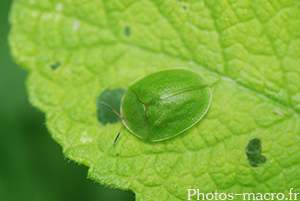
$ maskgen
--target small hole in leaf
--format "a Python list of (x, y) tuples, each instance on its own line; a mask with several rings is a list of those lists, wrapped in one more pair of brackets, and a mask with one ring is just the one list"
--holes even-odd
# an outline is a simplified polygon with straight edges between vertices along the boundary
[(261, 155), (262, 146), (261, 145), (261, 140), (257, 138), (254, 138), (250, 140), (245, 150), (249, 164), (253, 167), (258, 167), (264, 164), (267, 160), (265, 156)]
[(97, 100), (97, 114), (98, 120), (102, 125), (106, 125), (108, 123), (116, 123), (121, 120), (115, 113), (102, 104), (100, 103), (103, 102), (107, 104), (113, 108), (114, 110), (120, 114), (120, 110), (121, 100), (125, 91), (125, 90), (121, 88), (116, 88), (118, 89), (107, 89), (102, 92), (99, 96)]
[(51, 65), (50, 66), (52, 70), (56, 70), (57, 68), (61, 66), (61, 61), (60, 63), (59, 61)]
[(125, 25), (124, 31), (124, 35), (127, 37), (131, 36), (130, 35), (130, 27), (126, 26)]

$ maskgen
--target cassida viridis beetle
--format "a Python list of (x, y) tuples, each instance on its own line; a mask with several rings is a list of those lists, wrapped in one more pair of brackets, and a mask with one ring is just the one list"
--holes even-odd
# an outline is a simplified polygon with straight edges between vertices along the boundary
[(134, 82), (125, 93), (122, 98), (121, 105), (121, 114), (119, 114), (107, 104), (103, 102), (100, 102), (110, 109), (122, 119), (123, 124), (117, 136), (114, 141), (114, 146), (124, 125), (130, 132), (143, 139), (148, 139), (151, 141), (162, 141), (176, 136), (189, 129), (201, 119), (205, 115), (209, 108), (211, 103), (211, 91), (204, 79), (200, 74), (194, 71), (187, 69), (175, 68), (177, 69), (171, 69), (159, 71), (142, 78)]

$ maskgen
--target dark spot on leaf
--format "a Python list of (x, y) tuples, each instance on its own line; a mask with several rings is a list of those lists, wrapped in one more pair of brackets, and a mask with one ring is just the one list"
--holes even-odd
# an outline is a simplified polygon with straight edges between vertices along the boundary
[(116, 153), (116, 156), (119, 156), (119, 153)]
[(267, 160), (265, 156), (261, 155), (262, 146), (261, 145), (261, 140), (257, 138), (254, 138), (250, 140), (245, 150), (249, 164), (253, 167), (258, 167), (266, 163), (266, 159)]
[(121, 120), (115, 113), (102, 104), (100, 103), (103, 102), (107, 104), (113, 108), (114, 110), (120, 114), (120, 110), (121, 100), (125, 91), (125, 90), (121, 88), (116, 88), (118, 89), (112, 89), (114, 90), (108, 89), (104, 90), (99, 96), (97, 100), (97, 112), (98, 120), (102, 125), (106, 125), (108, 123), (116, 123)]
[(52, 70), (55, 70), (62, 65), (61, 64), (59, 61), (51, 65), (50, 66)]
[(127, 37), (131, 36), (130, 35), (130, 27), (126, 26), (125, 25), (124, 31), (124, 35)]
[(188, 8), (185, 6), (183, 6), (183, 9), (186, 10)]

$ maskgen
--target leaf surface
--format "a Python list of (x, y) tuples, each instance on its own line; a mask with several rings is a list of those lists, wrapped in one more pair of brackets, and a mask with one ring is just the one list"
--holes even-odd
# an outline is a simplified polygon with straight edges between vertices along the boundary
[[(289, 188), (294, 188), (294, 192), (300, 193), (300, 125), (300, 14), (299, 1), (289, 0), (193, 1), (153, 1), (148, 0), (136, 1), (97, 1), (87, 0), (83, 1), (15, 0), (11, 10), (10, 21), (12, 26), (10, 36), (11, 52), (18, 64), (28, 71), (27, 89), (31, 103), (45, 113), (47, 126), (53, 138), (62, 146), (65, 156), (89, 167), (88, 177), (102, 184), (123, 189), (129, 189), (135, 192), (137, 200), (187, 200), (187, 189), (200, 189), (200, 192), (207, 193), (217, 190), (221, 193), (281, 192), (288, 196)], [(183, 134), (169, 140), (153, 143), (139, 139), (124, 129), (115, 147), (111, 145), (122, 123), (102, 125), (97, 121), (97, 96), (107, 89), (126, 88), (135, 80), (155, 71), (174, 67), (186, 67), (197, 71), (203, 75), (211, 87), (213, 96), (211, 106), (204, 118), (191, 129)], [(260, 139), (262, 148), (261, 153), (266, 159), (265, 163), (258, 167), (253, 167), (249, 164), (245, 149), (252, 138)]]

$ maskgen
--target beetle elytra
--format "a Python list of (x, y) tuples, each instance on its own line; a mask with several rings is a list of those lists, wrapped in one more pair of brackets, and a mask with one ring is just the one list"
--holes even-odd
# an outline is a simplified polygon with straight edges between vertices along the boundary
[[(122, 97), (121, 106), (121, 116), (107, 104), (103, 102), (102, 103), (118, 115), (127, 129), (138, 137), (144, 139), (148, 139), (151, 141), (162, 141), (176, 136), (189, 129), (201, 119), (205, 115), (209, 108), (211, 103), (211, 91), (202, 76), (196, 72), (188, 69), (180, 68), (175, 68), (156, 72), (138, 80), (129, 86), (129, 88)], [(114, 142), (116, 142), (120, 134), (122, 128), (121, 128)]]

